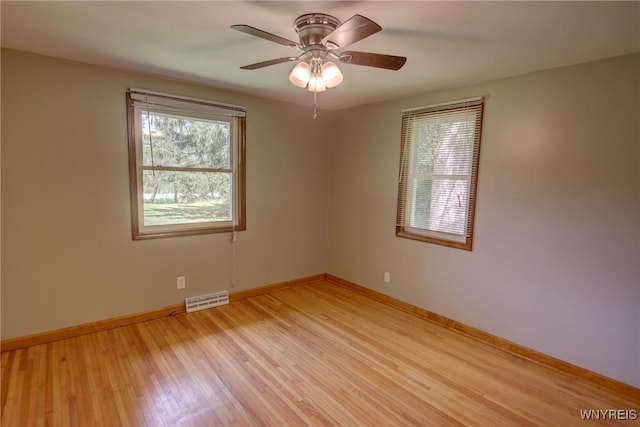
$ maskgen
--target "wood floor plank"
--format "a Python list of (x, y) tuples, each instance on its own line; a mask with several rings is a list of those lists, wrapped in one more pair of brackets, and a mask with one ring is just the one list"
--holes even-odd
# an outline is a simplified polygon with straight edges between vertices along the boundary
[(580, 410), (621, 410), (640, 415), (640, 398), (623, 396), (565, 372), (553, 370), (334, 284), (321, 282), (248, 297), (217, 308), (188, 314), (183, 313), (58, 341), (2, 353), (1, 420), (2, 427), (45, 426), (373, 426), (528, 426), (639, 425), (639, 420), (601, 420), (588, 424), (581, 419)]

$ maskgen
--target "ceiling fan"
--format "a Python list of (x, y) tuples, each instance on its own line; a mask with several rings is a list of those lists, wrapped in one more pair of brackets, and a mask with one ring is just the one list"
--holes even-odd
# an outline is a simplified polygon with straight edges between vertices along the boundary
[(299, 61), (289, 75), (289, 80), (298, 87), (307, 89), (315, 94), (336, 86), (342, 82), (343, 76), (339, 68), (331, 59), (347, 64), (367, 66), (392, 70), (398, 70), (406, 63), (406, 57), (356, 51), (348, 51), (336, 52), (381, 30), (381, 26), (368, 18), (358, 14), (342, 23), (336, 18), (330, 15), (319, 13), (310, 13), (299, 16), (294, 22), (294, 26), (299, 38), (298, 43), (248, 25), (241, 24), (230, 26), (235, 30), (274, 42), (302, 52), (297, 56), (290, 56), (268, 60), (240, 67), (241, 69), (252, 70), (287, 62)]

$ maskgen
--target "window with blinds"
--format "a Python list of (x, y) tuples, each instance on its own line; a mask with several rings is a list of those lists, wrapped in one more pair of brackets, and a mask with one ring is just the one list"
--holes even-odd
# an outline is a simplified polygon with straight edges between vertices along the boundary
[(468, 250), (472, 250), (475, 205), (483, 107), (483, 99), (476, 98), (403, 111), (402, 118), (401, 149), (396, 230), (397, 236)]
[(138, 239), (221, 232), (229, 232), (245, 229), (245, 111), (243, 107), (135, 89), (130, 89), (127, 94), (132, 220), (133, 239)]

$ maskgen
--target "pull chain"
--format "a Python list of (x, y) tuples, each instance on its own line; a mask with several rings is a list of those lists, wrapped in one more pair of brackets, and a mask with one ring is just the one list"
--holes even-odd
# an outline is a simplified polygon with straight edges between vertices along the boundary
[(317, 92), (314, 91), (313, 93), (314, 95), (314, 111), (313, 118), (314, 120), (317, 119)]

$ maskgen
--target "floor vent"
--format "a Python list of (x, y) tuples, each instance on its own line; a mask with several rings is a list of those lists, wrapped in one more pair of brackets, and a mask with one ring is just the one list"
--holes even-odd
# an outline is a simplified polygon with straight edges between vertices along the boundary
[(227, 304), (229, 303), (229, 297), (227, 291), (223, 291), (219, 292), (190, 298), (185, 298), (185, 302), (186, 310), (188, 313), (209, 308)]

